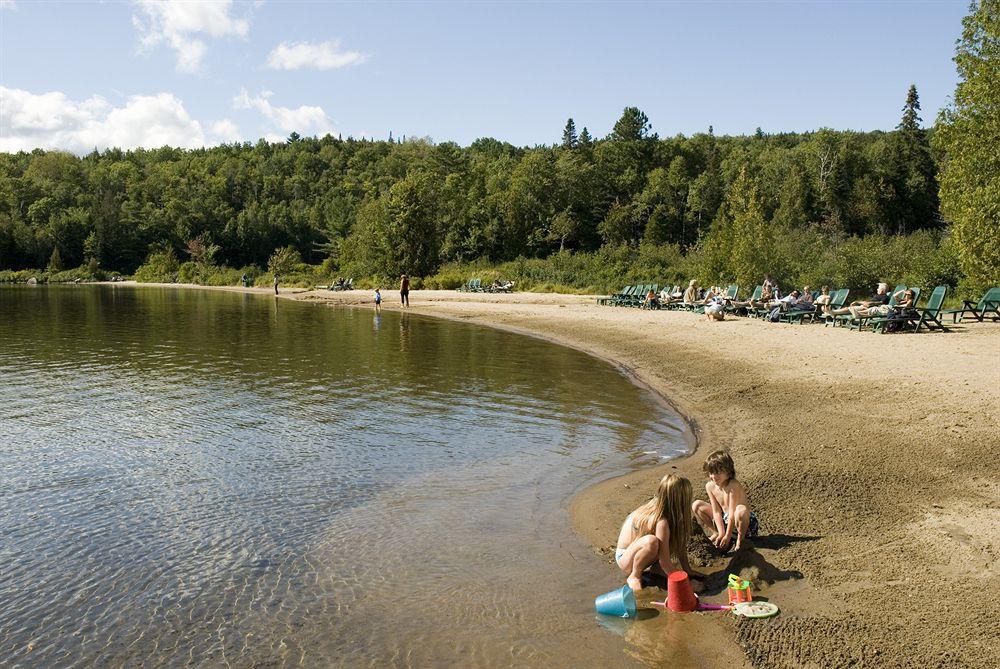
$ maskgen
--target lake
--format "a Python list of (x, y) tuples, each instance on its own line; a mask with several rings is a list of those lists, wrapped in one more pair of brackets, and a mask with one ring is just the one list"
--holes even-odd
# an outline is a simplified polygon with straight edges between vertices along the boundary
[(98, 286), (0, 286), (0, 664), (15, 666), (571, 666), (630, 663), (625, 638), (596, 625), (592, 597), (622, 582), (570, 529), (566, 504), (573, 493), (598, 480), (675, 456), (689, 448), (690, 436), (681, 418), (610, 364), (541, 340), (466, 324), (396, 313), (329, 307), (232, 292), (106, 285)]

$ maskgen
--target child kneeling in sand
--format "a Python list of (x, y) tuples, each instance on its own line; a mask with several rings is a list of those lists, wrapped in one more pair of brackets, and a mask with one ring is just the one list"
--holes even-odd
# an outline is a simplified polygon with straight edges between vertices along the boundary
[(687, 554), (687, 546), (691, 528), (691, 511), (692, 487), (688, 479), (673, 474), (663, 477), (653, 498), (633, 511), (625, 520), (620, 531), (615, 554), (616, 563), (627, 576), (627, 583), (634, 592), (642, 588), (641, 575), (646, 568), (658, 564), (665, 574), (681, 569), (696, 577), (702, 576), (691, 570)]
[(736, 478), (734, 462), (729, 452), (724, 450), (717, 450), (710, 455), (702, 467), (710, 480), (706, 485), (709, 502), (698, 500), (693, 503), (691, 511), (702, 527), (706, 535), (716, 548), (724, 551), (728, 550), (735, 528), (736, 534), (734, 550), (739, 551), (747, 538), (757, 536), (759, 529), (759, 523), (755, 514), (749, 510), (746, 490)]

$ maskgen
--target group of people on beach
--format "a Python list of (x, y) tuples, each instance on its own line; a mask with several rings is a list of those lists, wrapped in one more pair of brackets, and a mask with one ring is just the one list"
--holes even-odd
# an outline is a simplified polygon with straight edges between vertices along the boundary
[(718, 449), (709, 456), (702, 467), (708, 479), (705, 488), (708, 500), (693, 500), (692, 485), (689, 479), (675, 474), (666, 475), (662, 478), (652, 499), (631, 512), (622, 524), (615, 550), (615, 560), (631, 589), (637, 591), (643, 588), (643, 575), (647, 569), (660, 570), (665, 575), (683, 569), (695, 584), (706, 577), (690, 567), (687, 552), (693, 518), (698, 522), (711, 544), (720, 551), (738, 551), (750, 545), (748, 540), (759, 533), (759, 522), (755, 513), (750, 510), (746, 489), (737, 478), (734, 461), (728, 451)]
[(645, 297), (645, 305), (658, 308), (674, 303), (680, 303), (688, 307), (703, 307), (707, 320), (724, 320), (726, 310), (748, 310), (765, 309), (774, 321), (780, 313), (788, 311), (812, 311), (818, 306), (823, 317), (831, 317), (843, 314), (851, 314), (854, 318), (889, 315), (893, 308), (898, 312), (905, 312), (915, 306), (915, 292), (909, 288), (890, 295), (887, 283), (879, 283), (874, 294), (869, 299), (852, 302), (846, 306), (834, 309), (831, 305), (832, 296), (829, 286), (824, 285), (816, 295), (808, 284), (800, 290), (794, 289), (782, 296), (778, 285), (771, 275), (765, 274), (759, 297), (741, 301), (729, 297), (721, 286), (700, 287), (697, 280), (692, 279), (684, 291), (675, 291), (665, 286), (658, 295), (649, 289)]
[[(409, 307), (410, 278), (405, 274), (400, 274), (400, 279), (399, 290), (402, 307)], [(376, 313), (380, 313), (383, 299), (379, 288), (376, 288), (374, 295), (374, 305)]]

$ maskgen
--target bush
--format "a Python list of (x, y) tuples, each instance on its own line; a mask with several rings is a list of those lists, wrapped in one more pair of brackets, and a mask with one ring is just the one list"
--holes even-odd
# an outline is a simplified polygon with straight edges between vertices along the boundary
[(150, 252), (145, 262), (136, 271), (134, 275), (135, 280), (139, 282), (165, 282), (169, 283), (176, 282), (179, 265), (176, 255), (172, 249)]

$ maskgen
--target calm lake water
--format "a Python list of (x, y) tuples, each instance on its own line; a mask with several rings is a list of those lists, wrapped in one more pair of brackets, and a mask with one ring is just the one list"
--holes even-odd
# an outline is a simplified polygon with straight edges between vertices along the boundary
[(0, 287), (0, 666), (589, 666), (632, 662), (626, 638), (596, 625), (592, 597), (622, 582), (569, 529), (566, 505), (572, 493), (597, 480), (672, 456), (688, 447), (682, 420), (609, 365), (571, 349), (489, 329), (401, 314), (332, 308), (245, 294), (124, 286)]

